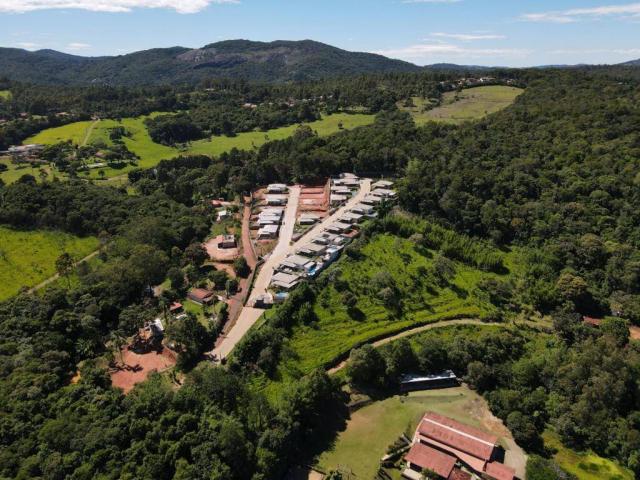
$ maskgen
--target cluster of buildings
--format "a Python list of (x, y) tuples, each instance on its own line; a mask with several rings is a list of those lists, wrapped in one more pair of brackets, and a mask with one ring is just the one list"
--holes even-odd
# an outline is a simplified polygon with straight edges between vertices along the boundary
[(455, 90), (459, 88), (470, 88), (489, 85), (503, 85), (512, 86), (516, 84), (515, 79), (496, 79), (495, 77), (485, 76), (480, 77), (464, 77), (454, 81), (443, 81), (439, 84), (446, 90)]
[(288, 199), (288, 187), (284, 184), (269, 184), (266, 190), (265, 199), (265, 205), (254, 220), (254, 228), (258, 227), (257, 240), (267, 240), (277, 238), (283, 219), (285, 206), (287, 205)]
[(449, 480), (474, 480), (478, 479), (513, 480), (517, 477), (515, 470), (503, 463), (504, 451), (499, 445), (499, 437), (433, 412), (426, 412), (416, 430), (411, 447), (405, 457), (406, 467), (402, 473), (403, 477), (410, 480), (424, 480), (424, 472), (430, 472), (439, 478)]
[(28, 162), (40, 161), (40, 155), (44, 149), (44, 145), (38, 144), (27, 144), (29, 145), (11, 146), (7, 151), (0, 151), (0, 155), (7, 155), (12, 157), (14, 161), (30, 161)]
[[(360, 203), (340, 215), (337, 220), (327, 226), (307, 243), (296, 250), (294, 254), (290, 255), (276, 267), (270, 285), (272, 289), (286, 292), (294, 288), (301, 282), (309, 278), (314, 278), (324, 269), (334, 262), (358, 231), (360, 223), (377, 216), (376, 210), (378, 205), (385, 200), (392, 200), (396, 198), (396, 192), (391, 189), (394, 182), (383, 180), (374, 184), (372, 192)], [(345, 190), (345, 199), (339, 201), (346, 202), (360, 186), (360, 180), (354, 174), (344, 174), (338, 179), (332, 180), (331, 189), (332, 203), (337, 188)], [(347, 197), (346, 190), (350, 191)]]

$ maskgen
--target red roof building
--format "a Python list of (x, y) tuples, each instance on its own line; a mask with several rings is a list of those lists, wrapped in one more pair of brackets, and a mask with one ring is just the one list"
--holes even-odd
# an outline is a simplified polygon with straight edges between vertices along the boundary
[(449, 474), (448, 480), (471, 480), (473, 476), (469, 473), (464, 471), (457, 468), (454, 468), (450, 475)]
[(487, 462), (491, 459), (499, 439), (497, 436), (487, 433), (475, 428), (458, 422), (454, 420), (432, 412), (428, 412), (423, 418), (418, 429), (419, 436), (436, 442), (439, 444), (444, 445), (472, 456)]
[(514, 480), (516, 474), (515, 470), (503, 464), (494, 462), (487, 463), (485, 471), (488, 475), (496, 480)]
[[(515, 470), (496, 461), (499, 456), (498, 442), (499, 437), (444, 416), (428, 411), (423, 417), (416, 431), (413, 450), (419, 444), (429, 448), (429, 452), (435, 451), (444, 456), (455, 460), (454, 464), (446, 463), (452, 466), (446, 476), (444, 470), (436, 472), (449, 480), (470, 480), (468, 473), (459, 469), (454, 469), (456, 462), (460, 462), (459, 466), (470, 470), (478, 475), (485, 474), (496, 480), (514, 480), (516, 474)], [(420, 460), (419, 452), (426, 452), (416, 448), (415, 459)]]
[(215, 293), (211, 291), (205, 289), (199, 288), (194, 288), (188, 292), (187, 297), (197, 303), (202, 304), (207, 304), (211, 303), (214, 299)]
[(416, 471), (421, 471), (426, 469), (435, 472), (443, 478), (448, 479), (456, 464), (456, 458), (440, 451), (420, 443), (414, 443), (405, 458), (410, 468)]

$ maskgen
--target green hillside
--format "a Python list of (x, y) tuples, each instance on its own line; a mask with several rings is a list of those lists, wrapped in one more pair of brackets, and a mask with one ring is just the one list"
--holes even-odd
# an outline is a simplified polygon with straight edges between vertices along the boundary
[(182, 47), (157, 48), (114, 57), (83, 57), (50, 50), (42, 50), (34, 52), (12, 48), (0, 48), (0, 71), (10, 79), (37, 83), (78, 85), (102, 82), (114, 85), (122, 85), (195, 83), (211, 77), (242, 78), (266, 82), (304, 80), (369, 73), (396, 72), (419, 72), (421, 67), (403, 61), (390, 59), (383, 56), (369, 53), (350, 52), (311, 40), (295, 41), (254, 42), (245, 40), (231, 40), (207, 45), (202, 48), (191, 49)]
[[(63, 126), (45, 130), (27, 139), (25, 143), (53, 144), (62, 141), (69, 140), (80, 146), (86, 138), (88, 144), (103, 143), (108, 145), (112, 143), (109, 137), (109, 130), (114, 127), (121, 126), (127, 129), (132, 136), (122, 138), (128, 149), (140, 157), (137, 167), (130, 165), (119, 168), (109, 168), (95, 169), (87, 173), (94, 178), (100, 178), (99, 171), (103, 170), (106, 178), (121, 175), (135, 168), (149, 168), (155, 166), (160, 160), (172, 158), (181, 154), (199, 154), (216, 156), (235, 148), (245, 150), (257, 148), (268, 141), (287, 138), (295, 132), (299, 125), (293, 125), (261, 132), (247, 132), (238, 134), (234, 137), (216, 136), (203, 140), (195, 141), (183, 148), (176, 148), (155, 143), (151, 138), (144, 123), (145, 116), (136, 118), (125, 118), (120, 121), (108, 120), (76, 122)], [(373, 123), (375, 116), (366, 114), (342, 114), (327, 115), (323, 119), (307, 124), (321, 136), (330, 135), (344, 129), (350, 129)], [(96, 158), (96, 162), (102, 161)]]

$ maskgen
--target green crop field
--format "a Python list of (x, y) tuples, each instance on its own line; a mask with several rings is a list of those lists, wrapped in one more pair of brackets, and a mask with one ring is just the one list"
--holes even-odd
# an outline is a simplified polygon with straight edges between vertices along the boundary
[(412, 98), (414, 106), (410, 107), (405, 106), (403, 101), (398, 103), (399, 108), (410, 112), (416, 124), (422, 125), (430, 121), (458, 124), (468, 121), (479, 119), (487, 115), (501, 110), (509, 106), (524, 90), (518, 88), (505, 86), (482, 86), (463, 90), (459, 92), (446, 92), (440, 106), (430, 109), (430, 101), (417, 97)]
[(340, 432), (333, 446), (318, 458), (316, 465), (324, 471), (339, 470), (351, 474), (353, 478), (374, 479), (378, 470), (380, 460), (386, 453), (386, 449), (405, 432), (410, 439), (424, 412), (433, 411), (456, 419), (460, 421), (484, 429), (483, 420), (491, 415), (485, 401), (477, 394), (466, 387), (454, 388), (412, 393), (406, 396), (394, 396), (381, 401), (377, 401), (354, 412), (348, 421), (345, 430)]
[(546, 430), (543, 436), (546, 447), (555, 451), (554, 460), (565, 470), (576, 477), (579, 480), (632, 480), (634, 477), (633, 473), (627, 469), (610, 460), (603, 458), (592, 452), (578, 453), (566, 447), (562, 444), (558, 435), (550, 430)]
[(63, 252), (67, 252), (75, 259), (79, 260), (97, 249), (99, 244), (98, 240), (94, 237), (80, 238), (61, 232), (40, 231), (17, 231), (4, 227), (0, 227), (0, 301), (6, 300), (20, 291), (21, 287), (32, 287), (45, 280), (55, 274), (55, 261)]
[[(389, 235), (378, 235), (362, 249), (363, 258), (356, 261), (346, 257), (334, 267), (342, 270), (341, 278), (358, 297), (356, 309), (361, 313), (356, 316), (350, 316), (343, 304), (342, 297), (343, 288), (340, 293), (332, 286), (328, 286), (319, 295), (314, 309), (318, 319), (317, 325), (297, 329), (291, 337), (290, 346), (297, 358), (297, 367), (306, 373), (348, 351), (356, 344), (378, 336), (414, 325), (429, 323), (440, 319), (462, 317), (476, 318), (486, 312), (489, 306), (474, 296), (473, 291), (479, 280), (493, 274), (482, 272), (460, 263), (455, 263), (456, 273), (449, 286), (435, 289), (420, 282), (420, 271), (431, 268), (433, 252), (420, 253), (410, 241)], [(395, 280), (404, 304), (402, 313), (398, 318), (393, 316), (368, 288), (373, 277), (380, 271), (387, 271)]]
[[(235, 148), (245, 150), (257, 148), (268, 141), (284, 139), (292, 135), (299, 125), (278, 128), (263, 132), (251, 132), (241, 133), (233, 137), (217, 136), (193, 142), (185, 147), (177, 148), (163, 145), (153, 142), (144, 124), (145, 117), (117, 120), (84, 121), (45, 130), (27, 139), (24, 143), (35, 143), (50, 144), (70, 140), (75, 144), (82, 145), (86, 138), (88, 144), (103, 143), (110, 146), (109, 129), (118, 126), (124, 126), (131, 134), (130, 138), (122, 138), (127, 148), (139, 156), (138, 167), (143, 168), (153, 167), (163, 159), (169, 159), (181, 154), (199, 154), (216, 156)], [(374, 121), (375, 116), (366, 114), (352, 114), (341, 113), (326, 116), (320, 120), (306, 124), (323, 137), (345, 129), (350, 129), (370, 124)], [(104, 178), (110, 178), (124, 174), (137, 167), (129, 165), (120, 168), (110, 168), (94, 169), (85, 174), (93, 178), (100, 178), (100, 170), (104, 170)], [(156, 112), (152, 116), (160, 114)]]

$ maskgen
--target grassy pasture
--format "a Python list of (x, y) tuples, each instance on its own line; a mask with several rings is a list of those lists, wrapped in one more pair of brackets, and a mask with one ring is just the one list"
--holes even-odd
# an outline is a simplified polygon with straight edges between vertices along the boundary
[(505, 86), (483, 86), (463, 90), (459, 92), (445, 92), (442, 104), (435, 108), (428, 110), (429, 101), (418, 97), (412, 97), (414, 107), (405, 107), (403, 101), (398, 104), (399, 108), (409, 112), (412, 116), (417, 125), (422, 125), (430, 121), (458, 124), (465, 122), (479, 119), (508, 107), (524, 91), (518, 88)]
[(22, 287), (32, 287), (52, 276), (56, 273), (55, 268), (55, 261), (64, 252), (69, 253), (74, 259), (79, 260), (97, 249), (99, 244), (98, 240), (94, 237), (80, 238), (61, 232), (41, 231), (17, 231), (4, 227), (0, 227), (0, 301), (5, 300), (18, 293)]
[(404, 432), (411, 438), (412, 434), (425, 411), (430, 410), (480, 428), (487, 429), (487, 420), (491, 416), (485, 401), (478, 395), (466, 387), (455, 388), (412, 393), (407, 396), (394, 396), (381, 401), (377, 401), (354, 412), (348, 422), (345, 430), (340, 432), (332, 448), (322, 454), (317, 461), (317, 465), (325, 471), (339, 469), (353, 473), (353, 478), (375, 478), (380, 458), (386, 453), (386, 449)]
[(0, 99), (2, 99), (7, 100), (11, 98), (11, 92), (8, 90), (0, 90)]
[(555, 451), (554, 460), (566, 471), (574, 475), (580, 480), (632, 480), (634, 477), (633, 473), (627, 469), (610, 460), (603, 458), (592, 452), (578, 453), (564, 446), (560, 440), (559, 436), (548, 429), (543, 436), (545, 442), (545, 446)]
[[(98, 121), (94, 126), (92, 121), (77, 122), (45, 130), (27, 139), (24, 143), (37, 143), (50, 144), (70, 140), (75, 144), (81, 145), (87, 136), (88, 144), (100, 142), (110, 145), (109, 129), (118, 126), (124, 126), (131, 134), (130, 138), (122, 138), (127, 148), (139, 156), (138, 167), (151, 168), (164, 159), (169, 159), (181, 154), (198, 154), (216, 156), (235, 148), (243, 150), (250, 150), (256, 148), (269, 141), (288, 138), (296, 131), (298, 125), (283, 127), (263, 132), (247, 132), (238, 134), (234, 137), (218, 136), (193, 142), (185, 147), (176, 148), (155, 143), (151, 138), (144, 123), (145, 117), (125, 118), (120, 121), (107, 119)], [(307, 125), (322, 136), (330, 135), (344, 129), (350, 129), (373, 123), (375, 116), (365, 114), (342, 114), (329, 115)], [(111, 168), (95, 169), (85, 174), (93, 178), (100, 178), (99, 170), (103, 170), (106, 178), (117, 177), (137, 167), (128, 165), (118, 169)], [(150, 116), (161, 114), (157, 112)]]
[(29, 164), (23, 164), (17, 165), (12, 163), (10, 157), (0, 157), (0, 164), (5, 164), (8, 168), (6, 171), (0, 172), (0, 179), (7, 184), (15, 182), (22, 176), (26, 174), (32, 175), (38, 181), (40, 181), (40, 168), (44, 169), (50, 176), (46, 177), (50, 180), (52, 177), (52, 170), (48, 165), (33, 167)]

